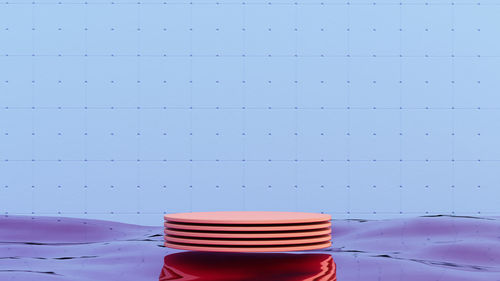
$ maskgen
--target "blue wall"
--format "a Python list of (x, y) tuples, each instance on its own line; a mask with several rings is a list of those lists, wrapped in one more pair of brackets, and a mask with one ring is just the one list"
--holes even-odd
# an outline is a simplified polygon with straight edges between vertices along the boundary
[(99, 218), (146, 224), (160, 224), (163, 212), (223, 210), (276, 210), (329, 212), (335, 217), (374, 218), (407, 215), (444, 214), (488, 216), (500, 214), (500, 129), (500, 35), (500, 4), (496, 1), (331, 1), (192, 1), (75, 1), (2, 1), (0, 5), (0, 212), (4, 214), (26, 214)]

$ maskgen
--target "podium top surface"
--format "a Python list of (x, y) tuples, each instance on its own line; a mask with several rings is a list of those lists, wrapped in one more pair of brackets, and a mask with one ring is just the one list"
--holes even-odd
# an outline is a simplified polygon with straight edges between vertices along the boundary
[(186, 213), (168, 214), (164, 215), (164, 219), (171, 222), (188, 223), (211, 224), (291, 224), (310, 223), (323, 222), (331, 220), (331, 216), (327, 214), (314, 213), (294, 212), (256, 211), (224, 211), (220, 212), (198, 212)]

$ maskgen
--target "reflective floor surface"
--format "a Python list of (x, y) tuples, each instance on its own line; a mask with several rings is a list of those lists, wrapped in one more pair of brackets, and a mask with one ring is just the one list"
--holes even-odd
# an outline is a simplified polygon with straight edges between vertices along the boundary
[(1, 216), (0, 221), (0, 280), (68, 280), (77, 281), (104, 280), (108, 281), (147, 280), (263, 280), (338, 280), (342, 281), (357, 280), (363, 281), (380, 280), (388, 281), (397, 280), (411, 281), (434, 280), (447, 281), (476, 280), (500, 281), (500, 219), (490, 218), (435, 216), (375, 221), (355, 220), (333, 220), (333, 247), (320, 251), (293, 253), (258, 253), (250, 254), (194, 252), (173, 250), (163, 247), (163, 225), (148, 227), (104, 221), (64, 218), (13, 216)]

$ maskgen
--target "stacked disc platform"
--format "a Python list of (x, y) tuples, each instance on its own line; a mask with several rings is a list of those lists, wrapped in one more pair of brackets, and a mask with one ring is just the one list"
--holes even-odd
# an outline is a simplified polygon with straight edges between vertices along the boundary
[(240, 212), (201, 212), (170, 214), (164, 216), (165, 247), (186, 250), (223, 252), (279, 252), (298, 251), (322, 249), (331, 246), (331, 216), (326, 214), (291, 212), (238, 211)]

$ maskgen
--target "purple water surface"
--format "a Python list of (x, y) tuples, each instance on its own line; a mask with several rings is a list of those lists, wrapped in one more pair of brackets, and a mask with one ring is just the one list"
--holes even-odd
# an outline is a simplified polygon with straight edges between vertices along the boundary
[[(163, 217), (159, 217), (159, 227), (148, 227), (104, 221), (67, 218), (2, 216), (0, 220), (0, 280), (66, 280), (83, 281), (98, 280), (119, 281), (136, 280), (223, 280), (219, 278), (213, 279), (214, 272), (221, 276), (229, 276), (225, 280), (307, 280), (306, 276), (316, 276), (319, 269), (332, 274), (332, 266), (337, 280), (387, 281), (398, 280), (438, 280), (442, 281), (481, 280), (500, 281), (500, 221), (496, 218), (484, 218), (437, 216), (373, 221), (357, 220), (333, 220), (333, 247), (325, 250), (288, 254), (236, 254), (210, 253), (179, 251), (163, 247)], [(334, 257), (325, 267), (325, 255)], [(246, 274), (260, 270), (259, 275)], [(182, 273), (192, 277), (181, 277)], [(245, 264), (238, 267), (234, 264)]]

